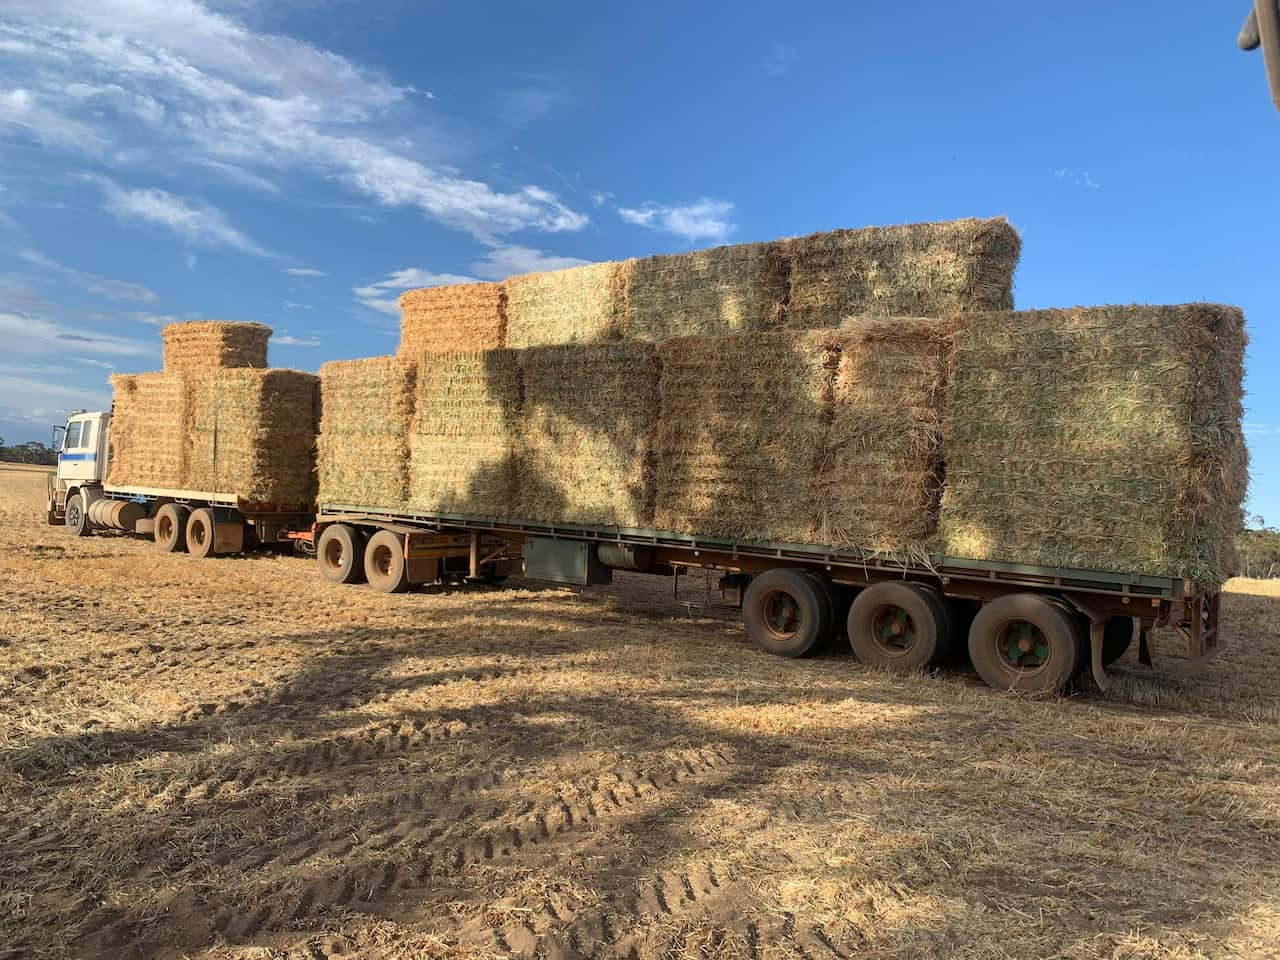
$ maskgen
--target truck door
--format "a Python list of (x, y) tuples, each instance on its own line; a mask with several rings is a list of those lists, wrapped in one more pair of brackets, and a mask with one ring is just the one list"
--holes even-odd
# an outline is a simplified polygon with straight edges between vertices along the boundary
[(100, 456), (100, 445), (101, 417), (97, 415), (73, 416), (68, 422), (58, 462), (58, 477), (64, 487), (84, 483), (95, 483), (101, 480), (101, 469), (105, 467), (105, 457)]

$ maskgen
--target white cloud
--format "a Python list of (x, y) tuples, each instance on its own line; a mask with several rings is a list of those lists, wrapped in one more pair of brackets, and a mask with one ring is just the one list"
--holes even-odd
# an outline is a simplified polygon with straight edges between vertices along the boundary
[(73, 358), (77, 362), (87, 365), (111, 371), (116, 369), (115, 364), (108, 362), (89, 358), (77, 357)]
[(360, 302), (371, 309), (393, 316), (399, 316), (398, 295), (407, 290), (428, 287), (478, 282), (475, 277), (444, 273), (435, 273), (417, 268), (407, 268), (393, 273), (381, 281), (369, 285), (354, 288), (353, 293)]
[[(220, 210), (202, 201), (182, 198), (159, 189), (125, 189), (106, 177), (91, 177), (103, 190), (108, 210), (123, 218), (143, 221), (169, 229), (193, 245), (216, 248), (229, 248), (253, 255), (269, 257), (273, 255), (232, 225)], [(194, 262), (188, 261), (188, 267), (194, 267)]]
[[(309, 171), (337, 179), (363, 195), (389, 207), (415, 207), (433, 220), (486, 238), (527, 228), (551, 232), (581, 229), (589, 220), (537, 185), (497, 188), (430, 160), (432, 115), (421, 112), (419, 93), (339, 55), (283, 35), (255, 32), (234, 18), (193, 0), (45, 0), (38, 4), (8, 3), (0, 17), (0, 41), (7, 45), (6, 73), (18, 84), (0, 107), (0, 122), (70, 152), (95, 154), (110, 143), (115, 157), (222, 164), (227, 177), (254, 177), (258, 189), (271, 182), (263, 171)], [(516, 105), (524, 116), (544, 108), (543, 98), (522, 96)]]
[(97, 391), (55, 384), (29, 376), (0, 374), (0, 415), (0, 419), (16, 421), (53, 423), (63, 420), (66, 414), (73, 409), (107, 409), (111, 399), (105, 391)]
[(73, 349), (79, 352), (110, 356), (148, 356), (156, 351), (153, 347), (125, 338), (61, 324), (39, 317), (0, 311), (0, 342), (4, 343), (7, 354), (19, 356), (35, 356), (62, 355)]
[(329, 275), (326, 272), (309, 268), (284, 268), (283, 272), (290, 275), (302, 277), (324, 277)]
[(157, 294), (143, 285), (103, 277), (68, 267), (35, 250), (27, 249), (19, 252), (18, 256), (29, 263), (70, 280), (88, 292), (105, 296), (111, 299), (149, 302), (158, 299)]
[(131, 318), (139, 322), (155, 326), (163, 326), (170, 323), (181, 322), (188, 320), (198, 318), (191, 316), (161, 315), (140, 311), (136, 311), (130, 314)]
[(1093, 179), (1088, 171), (1077, 171), (1066, 168), (1059, 168), (1054, 170), (1054, 177), (1087, 189), (1100, 190), (1102, 186)]
[(509, 244), (496, 244), (479, 260), (472, 264), (472, 270), (478, 277), (489, 280), (500, 280), (515, 275), (526, 273), (562, 269), (586, 264), (590, 261), (577, 258), (558, 256), (524, 246)]
[(1245, 421), (1242, 425), (1243, 432), (1246, 436), (1253, 437), (1263, 437), (1280, 436), (1280, 425), (1251, 422)]
[(320, 340), (315, 338), (301, 338), (285, 334), (280, 335), (276, 335), (271, 338), (273, 343), (287, 346), (310, 347), (316, 347), (320, 345)]
[(667, 205), (649, 201), (636, 208), (619, 208), (618, 213), (625, 222), (671, 233), (690, 241), (723, 241), (737, 228), (731, 219), (734, 209), (733, 202), (704, 198), (692, 203), (680, 205)]
[(310, 305), (290, 300), (286, 300), (283, 304), (284, 309), (297, 310), (311, 310), (314, 308)]
[(792, 65), (798, 57), (798, 51), (796, 47), (780, 43), (775, 43), (771, 52), (760, 62), (766, 74), (772, 77), (782, 76), (788, 73)]

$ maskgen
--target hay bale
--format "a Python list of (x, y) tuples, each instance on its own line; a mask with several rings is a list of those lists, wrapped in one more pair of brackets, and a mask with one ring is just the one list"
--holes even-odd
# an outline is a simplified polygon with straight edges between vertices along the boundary
[(415, 363), (425, 354), (453, 353), (495, 349), (505, 346), (507, 321), (505, 288), (500, 283), (476, 283), (418, 289), (406, 292), (398, 299), (402, 314), (399, 356)]
[(234, 494), (249, 501), (281, 505), (308, 504), (315, 500), (315, 447), (318, 407), (318, 378), (311, 374), (288, 370), (227, 369), (191, 376), (189, 424), (192, 442), (189, 488), (196, 491)]
[(782, 243), (753, 243), (718, 247), (679, 255), (649, 257), (621, 264), (622, 314), (621, 330), (628, 338), (655, 341), (676, 337), (767, 330), (780, 326), (788, 290), (788, 268)]
[(607, 262), (555, 271), (528, 274), (511, 278), (505, 282), (507, 297), (507, 345), (515, 348), (583, 342), (595, 342), (618, 339), (622, 336), (620, 263)]
[(659, 346), (661, 415), (657, 441), (657, 528), (698, 536), (800, 543), (812, 540), (816, 518), (817, 472), (821, 459), (836, 357), (828, 331), (791, 331), (747, 336), (694, 337), (669, 340)]
[(653, 443), (659, 408), (657, 351), (653, 344), (633, 342), (536, 348), (522, 351), (519, 358), (524, 388), (519, 450), (520, 471), (516, 515), (531, 520), (627, 527), (650, 527), (653, 521), (655, 496)]
[(949, 362), (950, 326), (938, 320), (895, 318), (881, 320), (862, 318), (844, 323), (829, 340), (837, 354), (824, 456), (816, 480), (816, 543), (884, 552), (924, 554), (935, 534), (943, 480), (941, 436)]
[(415, 410), (410, 435), (409, 501), (412, 509), (435, 513), (457, 513), (510, 517), (516, 494), (516, 472), (515, 463), (521, 388), (516, 353), (505, 349), (485, 352), (424, 356), (418, 369)]
[(965, 318), (959, 329), (945, 436), (947, 475), (940, 526), (941, 547), (949, 556), (1185, 577), (1218, 584), (1235, 570), (1232, 539), (1239, 526), (1247, 476), (1247, 454), (1241, 433), (1244, 326), (1240, 310), (1208, 303), (1176, 306), (1120, 306), (987, 314)]
[(189, 403), (189, 384), (185, 376), (162, 373), (144, 373), (135, 375), (116, 375), (111, 377), (114, 394), (110, 432), (108, 484), (119, 487), (148, 487), (166, 489), (185, 489), (188, 483), (191, 447), (186, 421)]
[(1019, 235), (1003, 217), (833, 231), (785, 241), (790, 264), (790, 283), (785, 325), (805, 328), (835, 326), (848, 316), (941, 316), (960, 311), (1012, 309), (1012, 283), (1020, 249)]
[(408, 440), (413, 411), (417, 367), (394, 356), (325, 363), (320, 370), (321, 417), (317, 451), (319, 498), (323, 504), (390, 508), (403, 506), (408, 500), (409, 466)]
[(271, 328), (257, 323), (210, 321), (199, 321), (167, 324), (162, 330), (164, 373), (197, 373), (214, 368), (266, 368), (268, 341), (272, 334)]

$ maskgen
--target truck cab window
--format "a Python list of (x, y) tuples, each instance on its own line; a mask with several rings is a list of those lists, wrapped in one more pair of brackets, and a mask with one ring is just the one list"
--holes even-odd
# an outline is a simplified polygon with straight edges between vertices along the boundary
[(78, 448), (80, 444), (80, 437), (83, 421), (73, 421), (68, 426), (63, 446), (63, 450), (72, 450)]
[(84, 421), (82, 425), (82, 431), (80, 439), (80, 446), (87, 449), (92, 446), (94, 431), (94, 421)]

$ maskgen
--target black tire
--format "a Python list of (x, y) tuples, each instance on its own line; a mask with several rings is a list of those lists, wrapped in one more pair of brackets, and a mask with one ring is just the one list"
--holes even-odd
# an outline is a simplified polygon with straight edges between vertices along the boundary
[(155, 543), (162, 552), (183, 552), (186, 548), (186, 525), (190, 510), (181, 504), (167, 503), (160, 507), (156, 514), (153, 535)]
[(1134, 619), (1130, 617), (1123, 617), (1118, 616), (1109, 618), (1105, 625), (1102, 656), (1103, 667), (1109, 666), (1123, 657), (1129, 650), (1137, 633), (1134, 627)]
[(346, 524), (332, 524), (324, 528), (316, 545), (315, 556), (321, 575), (331, 582), (342, 584), (352, 584), (364, 581), (365, 576), (362, 538), (356, 528)]
[(1051, 694), (1062, 690), (1076, 673), (1084, 643), (1083, 635), (1075, 619), (1049, 598), (1029, 592), (1002, 596), (985, 604), (975, 617), (970, 629), (968, 644), (971, 661), (981, 677), (995, 689), (1010, 689), (1029, 694)]
[(813, 570), (807, 570), (803, 572), (819, 587), (821, 597), (826, 606), (823, 616), (831, 625), (824, 638), (814, 647), (812, 652), (816, 653), (830, 648), (834, 642), (836, 632), (840, 623), (837, 617), (840, 606), (840, 599), (837, 586), (823, 575)]
[(214, 555), (215, 537), (215, 519), (211, 508), (203, 507), (190, 511), (187, 519), (185, 537), (188, 551), (192, 556), (203, 559)]
[(77, 491), (77, 493), (67, 501), (64, 522), (69, 531), (75, 536), (84, 537), (90, 535), (91, 529), (88, 519), (88, 506), (83, 492)]
[(942, 598), (931, 588), (912, 583), (895, 581), (875, 584), (861, 591), (850, 608), (847, 623), (849, 641), (858, 659), (866, 663), (902, 673), (920, 672), (935, 666), (949, 651), (949, 624)]
[(407, 564), (403, 551), (403, 542), (400, 536), (388, 530), (379, 530), (370, 537), (364, 551), (364, 569), (369, 585), (380, 592), (389, 593), (405, 592), (410, 585), (407, 572)]
[(821, 578), (804, 570), (792, 569), (774, 569), (752, 579), (746, 591), (743, 606), (743, 617), (748, 635), (755, 644), (766, 652), (785, 657), (799, 657), (807, 655), (829, 640), (833, 632), (832, 605), (829, 589)]

